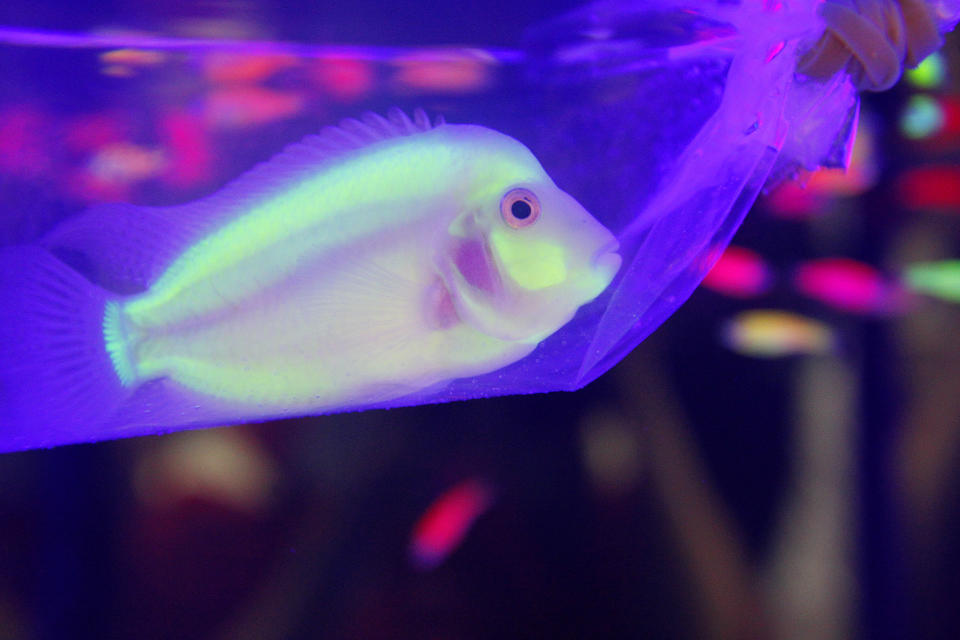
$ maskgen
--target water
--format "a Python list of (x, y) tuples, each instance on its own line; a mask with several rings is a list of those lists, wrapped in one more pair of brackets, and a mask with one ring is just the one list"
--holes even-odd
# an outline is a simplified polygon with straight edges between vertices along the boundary
[[(856, 125), (856, 104), (849, 82), (806, 83), (793, 77), (795, 55), (818, 33), (811, 2), (789, 7), (711, 3), (679, 6), (669, 0), (657, 3), (606, 2), (561, 14), (530, 16), (530, 23), (491, 33), (488, 46), (436, 45), (430, 38), (398, 45), (396, 33), (372, 33), (365, 44), (318, 44), (279, 37), (291, 18), (263, 26), (252, 10), (220, 11), (208, 16), (156, 16), (149, 27), (118, 29), (105, 24), (78, 31), (12, 27), (0, 28), (0, 45), (9, 79), (0, 90), (0, 209), (7, 212), (0, 230), (4, 244), (35, 240), (56, 223), (98, 202), (119, 201), (147, 205), (174, 205), (205, 196), (291, 143), (343, 118), (398, 107), (409, 113), (419, 107), (452, 123), (480, 124), (512, 136), (530, 148), (554, 181), (619, 237), (623, 265), (611, 286), (523, 360), (493, 373), (455, 381), (399, 398), (361, 404), (365, 408), (578, 388), (613, 366), (681, 305), (717, 257), (770, 174), (787, 174), (797, 163), (842, 162)], [(334, 25), (327, 25), (331, 43), (336, 40)]]

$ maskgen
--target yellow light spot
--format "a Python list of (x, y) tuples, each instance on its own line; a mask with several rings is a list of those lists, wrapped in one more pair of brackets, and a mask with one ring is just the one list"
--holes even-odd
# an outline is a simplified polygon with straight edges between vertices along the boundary
[(946, 75), (946, 64), (943, 57), (938, 51), (926, 57), (916, 68), (905, 71), (905, 75), (908, 82), (916, 87), (926, 89), (936, 88), (944, 82)]

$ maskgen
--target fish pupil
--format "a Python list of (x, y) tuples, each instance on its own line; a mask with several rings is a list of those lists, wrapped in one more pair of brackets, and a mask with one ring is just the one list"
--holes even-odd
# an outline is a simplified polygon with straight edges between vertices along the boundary
[(517, 200), (511, 204), (511, 213), (517, 220), (523, 220), (529, 217), (532, 213), (532, 208), (529, 203), (523, 200)]

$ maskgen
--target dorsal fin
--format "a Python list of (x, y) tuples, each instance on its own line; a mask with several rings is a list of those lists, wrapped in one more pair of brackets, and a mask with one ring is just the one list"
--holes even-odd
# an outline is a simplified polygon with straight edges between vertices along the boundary
[(212, 212), (199, 210), (208, 208), (216, 212), (239, 209), (266, 198), (301, 178), (316, 173), (322, 166), (335, 161), (352, 152), (385, 140), (422, 133), (444, 123), (440, 117), (433, 124), (422, 109), (415, 109), (412, 119), (398, 108), (391, 108), (386, 118), (373, 112), (364, 113), (360, 119), (344, 119), (336, 126), (326, 126), (318, 133), (288, 146), (270, 159), (254, 167), (212, 195), (197, 201), (171, 208), (190, 214), (209, 216)]
[(391, 108), (386, 117), (368, 111), (358, 119), (347, 119), (287, 147), (269, 160), (257, 165), (213, 194), (190, 203), (168, 207), (146, 207), (123, 204), (108, 204), (96, 206), (60, 224), (43, 238), (42, 244), (52, 250), (65, 250), (81, 253), (93, 271), (92, 275), (102, 286), (125, 292), (146, 289), (178, 255), (195, 242), (243, 212), (355, 151), (385, 140), (422, 133), (445, 123), (439, 116), (433, 123), (422, 109), (415, 109), (412, 119), (398, 108)]

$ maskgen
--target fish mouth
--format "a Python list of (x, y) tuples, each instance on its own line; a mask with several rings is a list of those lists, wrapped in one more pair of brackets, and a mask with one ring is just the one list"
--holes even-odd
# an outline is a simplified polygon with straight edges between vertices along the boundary
[(620, 245), (619, 241), (614, 238), (610, 241), (602, 246), (593, 254), (593, 264), (597, 265), (601, 262), (606, 260), (609, 254), (614, 254), (619, 249)]
[(592, 264), (594, 269), (604, 281), (604, 287), (610, 283), (618, 271), (622, 262), (622, 258), (617, 252), (620, 246), (618, 240), (614, 239), (603, 246), (593, 255)]

